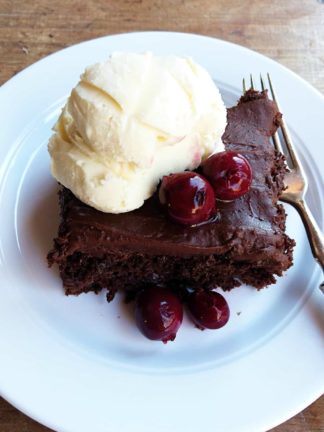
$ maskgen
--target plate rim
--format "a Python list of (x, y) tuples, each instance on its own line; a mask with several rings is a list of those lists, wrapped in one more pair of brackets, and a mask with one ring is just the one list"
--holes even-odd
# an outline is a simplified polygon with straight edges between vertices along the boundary
[(107, 39), (108, 38), (123, 37), (135, 35), (144, 36), (152, 34), (169, 35), (181, 35), (187, 37), (192, 37), (215, 41), (230, 46), (237, 47), (248, 52), (252, 52), (269, 60), (279, 65), (290, 74), (291, 74), (309, 88), (313, 92), (320, 96), (324, 100), (324, 94), (304, 78), (299, 75), (288, 67), (268, 56), (244, 45), (237, 44), (228, 40), (208, 35), (191, 32), (180, 32), (168, 30), (148, 30), (138, 31), (133, 31), (115, 33), (84, 40), (60, 49), (42, 57), (13, 75), (0, 86), (0, 97), (1, 95), (1, 89), (12, 83), (17, 79), (20, 79), (20, 75), (34, 68), (37, 64), (58, 54), (71, 49), (85, 44)]

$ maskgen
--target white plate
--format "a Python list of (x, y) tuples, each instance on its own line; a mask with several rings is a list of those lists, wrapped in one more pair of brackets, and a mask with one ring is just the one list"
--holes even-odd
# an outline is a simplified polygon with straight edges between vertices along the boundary
[(86, 65), (102, 60), (113, 50), (145, 51), (189, 55), (208, 69), (221, 89), (227, 104), (233, 104), (240, 94), (242, 77), (251, 73), (270, 72), (278, 90), (286, 118), (291, 128), (310, 180), (309, 203), (319, 223), (323, 226), (323, 185), (324, 99), (319, 93), (293, 73), (273, 61), (247, 49), (219, 40), (188, 34), (152, 32), (115, 35), (83, 43), (58, 52), (29, 67), (0, 88), (1, 145), (0, 150), (0, 281), (1, 291), (0, 314), (0, 387), (2, 396), (30, 416), (56, 430), (63, 431), (166, 432), (264, 431), (284, 421), (304, 408), (322, 394), (324, 387), (324, 299), (318, 289), (321, 275), (311, 256), (303, 227), (295, 211), (288, 207), (288, 233), (297, 240), (294, 267), (275, 285), (260, 292), (246, 286), (226, 294), (231, 310), (231, 321), (222, 330), (200, 332), (186, 320), (175, 341), (166, 345), (146, 340), (134, 326), (130, 307), (125, 307), (118, 297), (111, 305), (106, 303), (104, 294), (97, 296), (90, 294), (73, 297), (64, 296), (57, 270), (47, 269), (45, 257), (57, 229), (58, 219), (56, 184), (49, 174), (49, 160), (46, 147), (51, 128), (68, 94)]

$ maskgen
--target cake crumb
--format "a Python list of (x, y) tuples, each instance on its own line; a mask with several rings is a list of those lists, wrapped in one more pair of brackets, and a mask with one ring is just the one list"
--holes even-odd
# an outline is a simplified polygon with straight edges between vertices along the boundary
[(240, 316), (241, 315), (241, 311), (237, 312), (236, 311), (237, 316)]

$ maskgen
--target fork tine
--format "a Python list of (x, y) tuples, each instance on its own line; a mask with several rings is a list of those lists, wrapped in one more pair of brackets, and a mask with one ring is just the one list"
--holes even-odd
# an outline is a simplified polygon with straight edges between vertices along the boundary
[[(299, 158), (294, 149), (289, 131), (286, 123), (284, 119), (282, 118), (280, 123), (281, 129), (287, 149), (289, 153), (293, 166), (298, 168), (302, 171), (303, 171)], [(277, 106), (279, 111), (281, 111), (279, 106), (278, 101), (269, 73), (268, 72), (267, 76), (269, 84), (272, 97)]]
[(260, 78), (261, 88), (263, 92), (265, 89), (264, 81), (261, 73), (260, 76)]
[(254, 86), (252, 74), (250, 74), (250, 86), (252, 90), (254, 90)]
[[(284, 154), (284, 151), (280, 141), (280, 140), (277, 130), (272, 137), (272, 140), (274, 145), (276, 149), (279, 153)], [(288, 167), (287, 165), (287, 169), (289, 169)]]
[(247, 93), (246, 92), (246, 87), (245, 78), (243, 78), (243, 84), (242, 82), (243, 86), (243, 94)]
[[(273, 136), (272, 135), (272, 140), (275, 147), (277, 151), (283, 154), (284, 154), (283, 148), (280, 141), (279, 136), (277, 130)], [(262, 74), (260, 74), (260, 78), (261, 88), (263, 91), (266, 90), (265, 83), (264, 85), (264, 80), (262, 76)]]

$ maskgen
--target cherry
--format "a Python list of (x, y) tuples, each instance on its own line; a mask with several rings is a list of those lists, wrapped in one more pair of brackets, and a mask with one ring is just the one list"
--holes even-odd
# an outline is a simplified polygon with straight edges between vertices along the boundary
[(188, 308), (191, 316), (196, 326), (202, 330), (206, 328), (211, 329), (217, 329), (223, 327), (228, 322), (230, 314), (228, 304), (222, 295), (214, 291), (208, 291), (201, 290), (191, 293), (188, 299)]
[(173, 341), (182, 322), (183, 316), (183, 308), (181, 303), (177, 297), (169, 290), (157, 287), (147, 287), (142, 290), (137, 297), (135, 308), (135, 318), (137, 325), (142, 333), (148, 338), (152, 340), (160, 340), (164, 342)]
[(206, 221), (214, 215), (215, 211), (215, 195), (212, 187), (204, 177), (194, 172), (182, 172), (163, 177), (159, 192), (159, 196), (161, 204), (166, 204), (168, 213), (171, 218), (180, 223), (186, 225), (195, 225)]
[(216, 198), (222, 200), (229, 201), (237, 198), (249, 191), (252, 179), (252, 169), (247, 159), (239, 153), (232, 151), (224, 151), (213, 155), (204, 162), (202, 166), (203, 173), (213, 186)]

